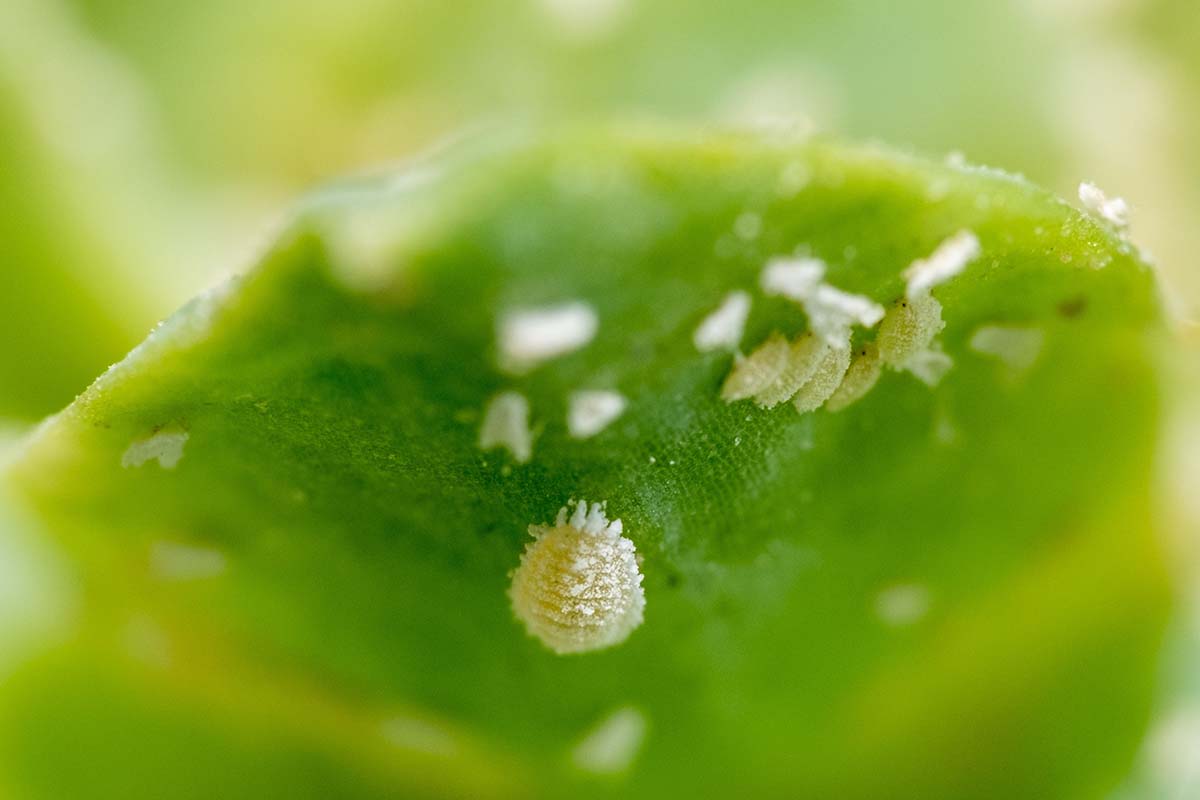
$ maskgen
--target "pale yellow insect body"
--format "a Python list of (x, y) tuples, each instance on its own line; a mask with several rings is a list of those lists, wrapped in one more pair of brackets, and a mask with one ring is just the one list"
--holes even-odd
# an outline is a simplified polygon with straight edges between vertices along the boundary
[(645, 604), (642, 579), (633, 542), (623, 536), (621, 520), (608, 521), (603, 505), (595, 503), (590, 506), (581, 499), (568, 517), (568, 507), (561, 508), (553, 525), (530, 525), (529, 532), (535, 539), (527, 547), (512, 577), (510, 595), (514, 612), (531, 633), (558, 654), (580, 653), (620, 644), (642, 623)]

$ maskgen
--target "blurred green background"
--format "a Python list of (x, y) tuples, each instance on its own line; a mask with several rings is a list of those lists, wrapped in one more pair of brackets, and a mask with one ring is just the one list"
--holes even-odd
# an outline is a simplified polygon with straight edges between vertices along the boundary
[(799, 128), (880, 140), (934, 155), (958, 151), (973, 161), (1003, 166), (1072, 198), (1080, 180), (1092, 180), (1133, 203), (1136, 240), (1160, 261), (1178, 317), (1195, 319), (1200, 302), (1200, 277), (1191, 254), (1200, 246), (1200, 157), (1192, 145), (1200, 136), (1200, 12), (1188, 0), (1076, 0), (785, 2), (578, 0), (467, 2), (343, 0), (177, 3), (158, 0), (6, 0), (0, 7), (0, 192), (4, 200), (0, 376), (3, 414), (31, 420), (60, 407), (182, 301), (248, 259), (273, 220), (297, 193), (335, 175), (402, 158), (450, 131), (497, 118), (611, 114)]
[[(866, 0), (843, 2), (624, 0), (521, 0), (465, 2), (361, 0), (167, 2), (163, 0), (0, 0), (0, 419), (15, 430), (61, 408), (188, 297), (248, 263), (296, 196), (329, 178), (404, 158), (457, 130), (495, 120), (606, 116), (693, 120), (703, 124), (821, 132), (882, 141), (936, 156), (958, 151), (970, 160), (1021, 172), (1070, 199), (1083, 179), (1130, 200), (1135, 241), (1156, 257), (1184, 347), (1173, 359), (1178, 410), (1163, 456), (1164, 496), (1177, 532), (1189, 534), (1199, 511), (1191, 494), (1200, 477), (1200, 429), (1194, 414), (1200, 267), (1200, 6), (1191, 0)], [(1132, 798), (1164, 775), (1200, 794), (1200, 681), (1189, 698), (1164, 700), (1164, 721), (1152, 738), (1146, 770), (1126, 792)], [(1183, 621), (1167, 684), (1188, 690), (1191, 622)]]

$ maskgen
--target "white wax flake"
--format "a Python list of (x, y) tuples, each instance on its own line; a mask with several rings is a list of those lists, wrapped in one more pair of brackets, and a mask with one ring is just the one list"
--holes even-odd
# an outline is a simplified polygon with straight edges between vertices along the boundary
[(454, 755), (459, 750), (454, 736), (441, 727), (423, 719), (405, 716), (396, 716), (386, 720), (381, 724), (380, 731), (384, 739), (391, 745), (400, 749), (428, 755), (446, 757)]
[(761, 289), (769, 296), (781, 296), (799, 302), (808, 298), (825, 277), (826, 265), (819, 259), (807, 257), (777, 257), (768, 261), (760, 278)]
[(811, 170), (802, 162), (797, 161), (786, 164), (780, 173), (776, 193), (785, 198), (793, 197), (805, 188), (811, 180)]
[(516, 462), (527, 463), (532, 456), (532, 435), (529, 425), (529, 405), (527, 400), (522, 394), (512, 391), (504, 391), (491, 398), (486, 408), (480, 430), (479, 443), (481, 449), (488, 450), (497, 447), (503, 447), (509, 450)]
[(903, 584), (890, 587), (880, 592), (875, 601), (875, 611), (880, 620), (891, 627), (902, 627), (917, 623), (927, 614), (930, 604), (930, 594), (926, 587), (916, 584)]
[(939, 406), (934, 416), (932, 432), (934, 440), (939, 444), (947, 446), (955, 444), (959, 437), (959, 432), (951, 415), (944, 406)]
[(1164, 800), (1183, 800), (1200, 796), (1200, 708), (1185, 708), (1176, 711), (1155, 725), (1149, 735), (1146, 747), (1146, 758), (1156, 784), (1164, 793)]
[(1127, 228), (1129, 224), (1129, 208), (1127, 202), (1121, 197), (1108, 198), (1104, 192), (1095, 184), (1088, 182), (1082, 182), (1079, 186), (1078, 195), (1081, 202), (1089, 211), (1098, 215), (1119, 229)]
[(824, 339), (829, 346), (835, 348), (849, 348), (851, 326), (856, 324), (868, 328), (872, 327), (884, 317), (885, 311), (882, 307), (865, 297), (848, 293), (826, 284), (821, 284), (803, 305), (813, 331)]
[(124, 468), (139, 467), (151, 460), (156, 460), (162, 469), (174, 469), (183, 456), (183, 449), (190, 435), (186, 431), (172, 430), (164, 430), (142, 439), (136, 440), (129, 445), (121, 457), (121, 464)]
[(903, 368), (931, 387), (937, 386), (953, 366), (953, 359), (947, 354), (941, 350), (940, 345), (916, 352), (908, 359)]
[(223, 574), (226, 568), (226, 560), (224, 554), (215, 549), (167, 541), (158, 541), (152, 546), (150, 557), (150, 566), (152, 574), (160, 580), (175, 581), (183, 581), (210, 578)]
[(735, 81), (720, 100), (715, 112), (718, 118), (737, 129), (751, 131), (767, 140), (790, 145), (808, 138), (820, 127), (824, 127), (839, 116), (841, 96), (830, 76), (818, 70), (808, 69), (793, 64), (751, 71)]
[(622, 707), (613, 712), (588, 732), (572, 751), (570, 760), (577, 768), (595, 774), (611, 775), (625, 772), (632, 764), (642, 746), (647, 728), (647, 722), (642, 712), (633, 707)]
[(578, 501), (573, 511), (563, 506), (552, 525), (530, 525), (529, 532), (534, 538), (522, 555), (518, 568), (513, 572), (510, 593), (514, 613), (532, 635), (558, 655), (587, 652), (620, 644), (642, 623), (645, 603), (641, 574), (634, 543), (624, 536), (621, 520), (608, 521), (603, 504)]
[(1035, 363), (1043, 348), (1045, 336), (1042, 330), (1030, 327), (1005, 325), (983, 325), (972, 334), (968, 346), (977, 353), (998, 359), (1008, 366), (1016, 370), (1026, 370)]
[(588, 390), (571, 393), (568, 402), (568, 431), (573, 438), (582, 439), (590, 437), (600, 432), (621, 415), (627, 406), (627, 399), (618, 392), (601, 390)]
[(773, 385), (779, 378), (787, 366), (790, 354), (790, 346), (787, 340), (776, 331), (762, 344), (748, 356), (737, 358), (722, 387), (721, 396), (727, 403), (751, 397)]
[(501, 368), (515, 374), (525, 373), (547, 360), (578, 350), (592, 341), (598, 328), (598, 317), (591, 306), (581, 301), (574, 301), (554, 306), (510, 311), (502, 316), (498, 324), (498, 343)]
[(702, 321), (693, 334), (693, 341), (697, 351), (706, 352), (718, 350), (735, 350), (739, 347), (751, 306), (751, 299), (748, 293), (741, 291), (735, 291), (726, 295), (719, 306)]
[(849, 347), (851, 325), (871, 327), (880, 321), (885, 313), (883, 308), (868, 298), (848, 293), (823, 282), (827, 265), (818, 259), (808, 257), (772, 258), (764, 268), (759, 282), (765, 294), (785, 297), (801, 304), (809, 318), (812, 330), (832, 347)]
[(907, 296), (912, 299), (928, 291), (962, 272), (968, 264), (980, 255), (981, 247), (977, 238), (971, 231), (963, 230), (946, 239), (927, 258), (915, 260), (903, 274), (907, 282)]
[(735, 221), (734, 226), (734, 231), (738, 238), (747, 241), (753, 241), (758, 237), (762, 229), (762, 220), (760, 215), (754, 212), (747, 211), (739, 215)]
[(856, 349), (845, 375), (836, 390), (826, 402), (825, 407), (832, 412), (840, 411), (862, 398), (873, 388), (881, 375), (883, 364), (876, 343), (868, 343)]
[(632, 0), (536, 0), (538, 4), (563, 37), (582, 43), (601, 39), (613, 33), (620, 25), (632, 10)]

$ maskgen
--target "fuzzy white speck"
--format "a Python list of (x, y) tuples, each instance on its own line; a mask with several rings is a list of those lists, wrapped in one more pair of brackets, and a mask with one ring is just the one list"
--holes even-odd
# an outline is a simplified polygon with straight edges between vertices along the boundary
[(1162, 800), (1183, 800), (1200, 796), (1200, 760), (1197, 756), (1200, 751), (1200, 707), (1185, 706), (1177, 709), (1156, 724), (1149, 735), (1146, 747), (1146, 756), (1154, 781), (1162, 792)]
[(568, 403), (568, 430), (571, 436), (578, 439), (588, 438), (600, 432), (620, 416), (627, 407), (627, 399), (616, 391), (576, 391), (570, 395)]
[(384, 721), (381, 726), (381, 732), (384, 739), (393, 746), (404, 750), (437, 756), (451, 756), (457, 752), (458, 746), (454, 736), (439, 726), (419, 718), (397, 716)]
[(782, 296), (795, 301), (803, 301), (808, 298), (825, 277), (826, 265), (819, 259), (804, 257), (777, 257), (767, 261), (760, 278), (761, 289), (769, 296)]
[(745, 241), (753, 241), (758, 237), (762, 229), (762, 219), (760, 215), (754, 212), (747, 211), (739, 215), (735, 221), (734, 226), (734, 233), (741, 239)]
[(152, 547), (150, 558), (151, 573), (160, 580), (175, 581), (194, 580), (215, 577), (224, 573), (226, 566), (226, 558), (219, 550), (167, 541), (158, 541)]
[(1079, 187), (1078, 194), (1080, 201), (1087, 209), (1103, 218), (1118, 228), (1126, 228), (1129, 224), (1129, 208), (1127, 202), (1121, 197), (1108, 198), (1104, 192), (1095, 184), (1088, 182), (1082, 182)]
[(521, 374), (529, 371), (544, 361), (578, 350), (592, 341), (598, 328), (598, 317), (591, 306), (583, 302), (575, 301), (556, 306), (512, 311), (503, 315), (498, 324), (498, 342), (501, 368), (515, 374)]
[(121, 459), (122, 468), (139, 467), (151, 460), (156, 460), (162, 469), (173, 469), (183, 457), (183, 449), (189, 437), (188, 432), (173, 430), (158, 432), (149, 437), (132, 442), (124, 452)]
[(977, 329), (972, 335), (969, 341), (969, 347), (977, 353), (998, 359), (1011, 368), (1018, 370), (1025, 370), (1032, 366), (1040, 355), (1045, 339), (1044, 332), (1038, 328), (1002, 325), (985, 325)]
[(748, 293), (741, 291), (734, 291), (725, 296), (719, 307), (707, 316), (696, 329), (693, 336), (693, 341), (698, 351), (707, 352), (718, 350), (735, 350), (740, 344), (751, 306), (751, 299)]
[(532, 435), (529, 425), (529, 405), (527, 399), (519, 393), (512, 391), (505, 391), (493, 397), (486, 408), (480, 430), (479, 441), (480, 448), (484, 450), (500, 447), (507, 448), (518, 463), (528, 462), (532, 453)]
[(811, 179), (811, 172), (803, 162), (792, 162), (785, 165), (780, 174), (776, 193), (783, 197), (792, 197), (805, 188)]
[(556, 27), (563, 37), (573, 41), (584, 42), (598, 40), (614, 32), (631, 11), (632, 0), (537, 0), (538, 4)]
[(930, 594), (926, 587), (915, 584), (904, 584), (890, 587), (881, 592), (876, 599), (875, 608), (877, 616), (888, 626), (899, 627), (915, 624), (927, 614), (930, 604)]
[(914, 261), (904, 273), (907, 283), (907, 296), (911, 299), (920, 295), (961, 273), (969, 263), (980, 255), (981, 247), (977, 238), (971, 231), (963, 230), (946, 239), (927, 258)]
[(912, 355), (904, 365), (903, 368), (931, 387), (937, 386), (953, 366), (953, 359), (940, 349), (940, 343), (935, 346), (918, 351)]
[(572, 751), (571, 759), (576, 768), (596, 774), (616, 774), (626, 771), (632, 764), (642, 746), (647, 727), (646, 719), (642, 712), (632, 707), (623, 707), (613, 712), (588, 732)]

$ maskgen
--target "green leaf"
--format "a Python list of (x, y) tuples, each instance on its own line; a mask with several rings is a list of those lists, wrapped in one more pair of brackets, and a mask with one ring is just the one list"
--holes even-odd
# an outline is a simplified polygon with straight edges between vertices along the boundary
[[(1159, 314), (1153, 275), (1117, 233), (1022, 181), (991, 170), (931, 164), (881, 150), (730, 135), (684, 136), (643, 129), (539, 136), (493, 132), (389, 174), (333, 186), (310, 199), (252, 273), (186, 307), (23, 445), (10, 481), (79, 580), (71, 618), (0, 691), (0, 776), (27, 797), (737, 796), (888, 797), (1094, 797), (1116, 782), (1131, 761), (1147, 715), (1169, 590), (1147, 499), (1158, 403)], [(811, 327), (802, 306), (759, 289), (764, 264), (800, 252), (825, 261), (827, 284), (889, 308), (905, 294), (904, 270), (962, 230), (974, 233), (982, 252), (934, 292), (946, 320), (937, 341), (953, 364), (936, 387), (890, 367), (861, 398), (836, 412), (721, 400), (734, 356), (695, 348), (695, 329), (734, 290), (752, 298), (742, 347), (748, 354), (775, 332), (792, 339)], [(506, 596), (532, 524), (550, 523), (571, 498), (605, 502), (641, 555), (646, 620), (620, 645), (562, 657), (525, 633)], [(496, 328), (509, 312), (569, 303), (592, 309), (599, 327), (587, 345), (538, 364), (503, 359)], [(529, 459), (479, 445), (485, 406), (506, 390), (526, 397), (532, 427)], [(578, 390), (618, 391), (628, 402), (621, 415), (589, 439), (570, 436), (567, 397)], [(879, 327), (854, 327), (855, 349), (872, 342)]]

